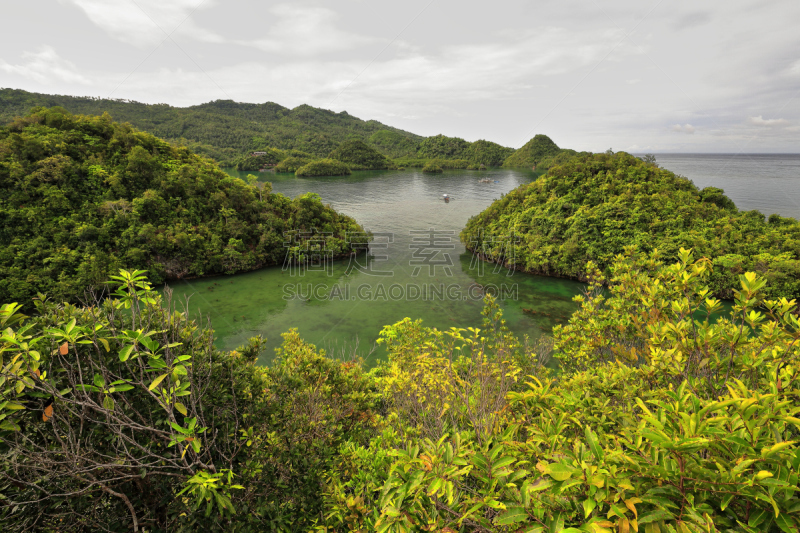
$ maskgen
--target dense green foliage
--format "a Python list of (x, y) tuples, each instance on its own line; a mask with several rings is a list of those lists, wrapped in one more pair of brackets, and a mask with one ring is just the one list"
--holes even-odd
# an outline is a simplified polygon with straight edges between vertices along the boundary
[(262, 152), (267, 152), (264, 154), (253, 155), (252, 153), (244, 157), (236, 163), (235, 168), (241, 171), (252, 171), (261, 169), (265, 167), (276, 165), (280, 160), (286, 159), (287, 155), (285, 151), (272, 148), (268, 148), (257, 151)]
[(278, 163), (274, 168), (276, 172), (295, 173), (298, 169), (316, 159), (312, 157), (293, 156), (289, 156)]
[(463, 139), (455, 137), (448, 137), (440, 134), (435, 136), (429, 137), (420, 142), (417, 154), (417, 158), (447, 160), (463, 160), (475, 168), (482, 164), (488, 166), (501, 166), (510, 155), (514, 153), (514, 149), (504, 147), (496, 143), (484, 140), (479, 140), (471, 143)]
[(338, 255), (350, 252), (345, 232), (362, 230), (355, 221), (323, 205), (319, 197), (308, 193), (293, 200), (271, 192), (271, 185), (253, 181), (252, 185), (223, 173), (213, 162), (126, 125), (113, 122), (107, 114), (100, 117), (74, 116), (59, 108), (40, 109), (0, 130), (0, 301), (27, 301), (40, 292), (58, 300), (76, 301), (88, 286), (97, 286), (120, 267), (149, 269), (152, 281), (242, 271), (280, 263), (285, 259), (284, 231), (331, 232), (327, 245)]
[(514, 149), (505, 147), (493, 142), (484, 140), (479, 140), (472, 143), (462, 156), (476, 165), (495, 166), (501, 166), (508, 157), (512, 155), (515, 151)]
[(743, 275), (732, 313), (713, 323), (699, 316), (719, 312), (719, 302), (707, 299), (708, 260), (693, 263), (687, 251), (678, 263), (669, 266), (636, 255), (617, 259), (607, 299), (599, 277), (568, 326), (554, 330), (556, 350), (567, 371), (556, 378), (531, 363), (534, 355), (508, 335), (489, 306), (486, 328), (439, 332), (407, 320), (384, 329), (382, 337), (390, 349), (390, 364), (380, 372), (379, 383), (389, 404), (388, 426), (366, 446), (346, 447), (327, 496), (332, 509), (327, 531), (607, 532), (796, 532), (800, 526), (800, 500), (796, 492), (800, 471), (799, 429), (800, 326), (794, 302), (763, 300), (764, 280), (753, 274)]
[(342, 162), (334, 159), (322, 159), (313, 161), (297, 169), (296, 174), (299, 177), (330, 176), (338, 176), (351, 174), (351, 170), (349, 166)]
[[(302, 150), (318, 157), (325, 157), (342, 142), (354, 136), (366, 141), (375, 133), (385, 131), (393, 132), (415, 143), (422, 137), (372, 121), (363, 121), (344, 112), (337, 113), (304, 105), (289, 109), (274, 103), (252, 104), (221, 100), (184, 108), (173, 107), (165, 104), (146, 104), (130, 101), (41, 94), (11, 89), (0, 89), (0, 123), (6, 123), (38, 106), (60, 106), (75, 114), (95, 114), (110, 113), (117, 121), (130, 123), (137, 128), (169, 141), (185, 145), (194, 151), (214, 158), (225, 166), (233, 166), (243, 154), (253, 151), (262, 151), (267, 147)], [(404, 151), (392, 149), (384, 152), (388, 155), (405, 155)], [(401, 139), (395, 139), (387, 144), (392, 147), (405, 145)]]
[[(636, 245), (643, 251), (658, 249), (666, 259), (676, 259), (680, 247), (692, 247), (698, 254), (712, 259), (714, 268), (709, 281), (712, 292), (728, 298), (738, 286), (738, 276), (745, 271), (756, 271), (768, 278), (771, 295), (800, 295), (800, 222), (773, 215), (767, 220), (758, 211), (739, 211), (720, 189), (710, 188), (700, 190), (689, 180), (620, 151), (615, 154), (578, 155), (565, 164), (551, 168), (544, 176), (511, 192), (471, 219), (462, 233), (462, 238), (469, 247), (496, 261), (512, 263), (521, 270), (586, 279), (586, 261), (594, 261), (604, 270), (627, 245)], [(516, 235), (513, 248), (508, 247), (510, 240), (500, 237)]]
[(379, 130), (371, 135), (367, 140), (368, 143), (375, 147), (382, 153), (390, 158), (411, 157), (415, 156), (417, 152), (419, 143), (419, 138), (406, 135), (395, 130)]
[(440, 134), (434, 136), (428, 137), (420, 142), (418, 150), (418, 157), (430, 159), (466, 159), (466, 154), (470, 146), (469, 142), (461, 138), (455, 137), (450, 137)]
[[(562, 149), (557, 146), (548, 136), (541, 134), (537, 134), (522, 147), (517, 150), (503, 162), (503, 166), (511, 168), (521, 168), (525, 167), (537, 169), (545, 169), (554, 164), (553, 159), (561, 153)], [(571, 155), (576, 153), (570, 149), (567, 153)]]
[(322, 519), (324, 473), (330, 468), (341, 444), (366, 442), (365, 429), (371, 425), (376, 394), (358, 365), (332, 360), (288, 331), (276, 363), (270, 368), (254, 366), (262, 341), (258, 338), (232, 353), (214, 350), (212, 330), (202, 330), (160, 298), (143, 279), (141, 272), (123, 273), (116, 279), (121, 289), (97, 307), (76, 307), (37, 300), (34, 317), (24, 317), (16, 304), (0, 307), (0, 324), (5, 328), (0, 343), (0, 527), (4, 531), (183, 531), (303, 531), (300, 526)]
[(352, 170), (382, 170), (394, 168), (394, 164), (389, 159), (374, 148), (362, 141), (357, 139), (350, 139), (342, 143), (330, 153), (328, 157), (345, 163)]
[[(253, 367), (263, 342), (260, 338), (229, 354), (214, 350), (207, 332), (163, 304), (138, 273), (120, 273), (116, 295), (98, 307), (80, 308), (39, 301), (35, 317), (22, 317), (16, 304), (0, 308), (0, 442), (0, 523), (5, 531), (70, 530), (222, 531), (533, 532), (796, 533), (800, 527), (800, 396), (800, 328), (794, 300), (766, 299), (767, 281), (754, 273), (742, 274), (731, 311), (721, 317), (721, 302), (708, 297), (711, 262), (682, 249), (673, 265), (630, 249), (613, 261), (608, 280), (592, 263), (586, 266), (591, 282), (569, 324), (555, 327), (552, 341), (519, 340), (508, 332), (496, 301), (487, 297), (482, 327), (439, 331), (407, 318), (382, 330), (379, 341), (388, 348), (388, 360), (366, 375), (358, 363), (333, 360), (289, 331), (272, 367)], [(556, 376), (545, 365), (554, 352), (563, 370)]]
[(443, 171), (442, 167), (433, 162), (429, 162), (422, 167), (422, 172), (427, 173), (439, 173), (443, 172)]
[(450, 170), (455, 169), (463, 169), (476, 170), (480, 167), (467, 160), (461, 159), (456, 160), (438, 159), (399, 158), (401, 159), (395, 159), (394, 162), (397, 166), (405, 168), (422, 168), (429, 164), (441, 167), (441, 168)]

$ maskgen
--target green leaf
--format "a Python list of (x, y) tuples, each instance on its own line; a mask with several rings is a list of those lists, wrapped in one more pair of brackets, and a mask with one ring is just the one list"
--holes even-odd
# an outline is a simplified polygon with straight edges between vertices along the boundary
[(747, 524), (751, 527), (756, 527), (760, 525), (768, 516), (768, 512), (762, 509), (758, 509), (753, 512), (750, 517)]
[(192, 432), (184, 428), (178, 424), (171, 421), (170, 425), (173, 429), (184, 435), (190, 435)]
[(481, 502), (471, 507), (466, 513), (462, 515), (458, 521), (459, 526), (461, 525), (463, 521), (473, 514), (478, 510), (484, 506), (483, 502)]
[(736, 495), (732, 493), (724, 496), (721, 502), (720, 509), (722, 511), (724, 511), (728, 506), (734, 497)]
[(187, 408), (180, 402), (175, 402), (175, 407), (182, 415), (186, 416), (187, 414)]
[(152, 391), (153, 390), (166, 378), (168, 374), (162, 374), (153, 380), (153, 382), (149, 385), (148, 390)]
[(564, 527), (564, 514), (558, 511), (553, 518), (549, 521), (548, 526), (550, 533), (559, 533), (563, 532)]
[(558, 463), (552, 463), (547, 465), (545, 469), (545, 473), (551, 476), (554, 480), (559, 481), (564, 481), (570, 478), (574, 474), (574, 469), (565, 465)]
[(498, 470), (515, 462), (516, 460), (515, 458), (506, 456), (507, 457), (502, 457), (492, 464), (492, 471)]
[(656, 509), (640, 516), (638, 522), (639, 525), (642, 525), (664, 520), (666, 521), (670, 520), (674, 520), (674, 515), (668, 511), (660, 509)]
[(105, 386), (105, 382), (102, 376), (98, 374), (95, 374), (93, 378), (93, 382), (95, 386), (102, 389)]
[(582, 502), (585, 515), (585, 518), (588, 518), (596, 507), (598, 503), (594, 499), (590, 498)]
[(134, 348), (134, 346), (133, 345), (129, 345), (120, 350), (119, 354), (119, 358), (121, 362), (123, 362), (127, 361), (130, 355)]
[(800, 529), (797, 522), (794, 518), (789, 516), (785, 514), (780, 514), (775, 520), (777, 524), (781, 530), (787, 533), (797, 533)]
[(528, 519), (528, 515), (524, 508), (525, 507), (515, 506), (513, 507), (509, 507), (494, 521), (495, 525), (502, 526), (510, 525), (519, 522), (525, 521)]
[(585, 436), (588, 443), (590, 449), (592, 453), (598, 461), (602, 460), (604, 455), (602, 448), (600, 447), (596, 436), (588, 425), (585, 430)]
[(110, 395), (105, 395), (103, 401), (103, 407), (109, 410), (112, 411), (114, 410), (115, 403), (113, 399)]

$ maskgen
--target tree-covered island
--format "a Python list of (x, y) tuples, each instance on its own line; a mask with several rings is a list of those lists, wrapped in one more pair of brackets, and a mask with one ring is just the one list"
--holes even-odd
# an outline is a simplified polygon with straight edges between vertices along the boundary
[[(79, 116), (58, 108), (40, 108), (0, 129), (0, 275), (0, 301), (28, 302), (40, 292), (58, 301), (76, 301), (87, 287), (99, 287), (120, 268), (147, 269), (152, 282), (215, 274), (241, 272), (284, 262), (288, 249), (303, 250), (302, 240), (313, 239), (312, 232), (326, 232), (326, 247), (339, 256), (351, 253), (353, 243), (347, 242), (347, 235), (364, 231), (356, 221), (325, 206), (317, 195), (309, 193), (292, 199), (271, 191), (269, 183), (246, 183), (223, 172), (213, 161), (123, 124), (113, 122), (109, 116)], [(286, 248), (286, 231), (297, 231), (299, 241)]]

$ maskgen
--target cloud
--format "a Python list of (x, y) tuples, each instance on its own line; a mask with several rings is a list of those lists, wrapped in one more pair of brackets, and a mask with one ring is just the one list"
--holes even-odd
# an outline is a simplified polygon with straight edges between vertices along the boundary
[(789, 125), (789, 121), (781, 118), (777, 119), (765, 119), (760, 115), (756, 117), (750, 117), (747, 122), (752, 125), (764, 127), (777, 127)]
[(709, 24), (712, 20), (711, 13), (704, 11), (693, 11), (679, 16), (673, 23), (673, 28), (677, 30), (683, 30), (705, 25)]
[(210, 31), (197, 27), (190, 18), (192, 13), (198, 9), (210, 7), (214, 0), (60, 0), (61, 2), (75, 5), (81, 9), (93, 23), (107, 32), (114, 38), (132, 45), (144, 47), (160, 43), (171, 33), (207, 42), (223, 42), (222, 38)]
[(13, 66), (0, 58), (0, 70), (10, 74), (15, 74), (42, 84), (51, 84), (55, 82), (61, 82), (85, 84), (92, 83), (78, 72), (76, 66), (72, 63), (60, 57), (52, 47), (46, 45), (40, 47), (38, 52), (23, 52), (22, 58), (26, 63)]
[(255, 47), (266, 52), (308, 56), (342, 51), (376, 42), (376, 39), (338, 30), (334, 25), (339, 16), (336, 12), (326, 8), (298, 6), (290, 4), (280, 4), (268, 10), (274, 17), (268, 25), (271, 29), (266, 37), (249, 41), (238, 41), (239, 44)]
[[(603, 60), (616, 61), (623, 57), (642, 53), (640, 49), (625, 43), (620, 44), (620, 35), (616, 32), (604, 31), (570, 32), (562, 28), (544, 28), (500, 40), (479, 44), (456, 44), (443, 47), (436, 53), (407, 54), (376, 61), (347, 88), (344, 94), (351, 101), (367, 98), (384, 100), (387, 106), (406, 104), (417, 106), (419, 102), (434, 102), (443, 108), (453, 102), (466, 102), (512, 98), (529, 95), (546, 86), (544, 79), (571, 73), (595, 66)], [(361, 63), (351, 62), (331, 70), (330, 74), (341, 91), (363, 67)]]
[(688, 123), (682, 126), (680, 124), (676, 124), (672, 126), (671, 130), (674, 132), (689, 134), (695, 134), (696, 128)]
[(486, 102), (515, 102), (541, 95), (559, 99), (564, 95), (550, 80), (555, 77), (579, 75), (594, 67), (604, 59), (617, 61), (626, 56), (640, 54), (642, 49), (620, 43), (622, 34), (602, 30), (571, 32), (562, 28), (542, 28), (532, 31), (506, 36), (488, 36), (485, 44), (453, 44), (434, 50), (413, 50), (404, 46), (398, 54), (394, 45), (372, 63), (369, 57), (315, 57), (299, 56), (287, 61), (274, 54), (265, 54), (264, 60), (228, 64), (201, 72), (171, 68), (164, 68), (149, 72), (138, 72), (125, 81), (118, 93), (141, 101), (166, 101), (179, 105), (190, 105), (216, 98), (230, 98), (248, 102), (270, 100), (291, 107), (304, 103), (320, 107), (347, 111), (358, 116), (380, 120), (429, 120), (433, 117), (480, 117), (482, 105)]

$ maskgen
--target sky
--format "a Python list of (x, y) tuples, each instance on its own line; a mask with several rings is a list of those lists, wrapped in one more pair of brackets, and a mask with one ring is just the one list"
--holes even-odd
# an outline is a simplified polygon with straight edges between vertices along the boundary
[(105, 97), (188, 106), (219, 99), (261, 103), (269, 101), (290, 107), (306, 104), (381, 122), (425, 136), (438, 134), (493, 141), (516, 148), (538, 133), (549, 135), (559, 146), (589, 151), (671, 152), (800, 153), (800, 3), (796, 0), (585, 0), (472, 2), (461, 0), (355, 0), (250, 2), (231, 0), (1, 0), (4, 22), (0, 40), (0, 86), (53, 94)]

